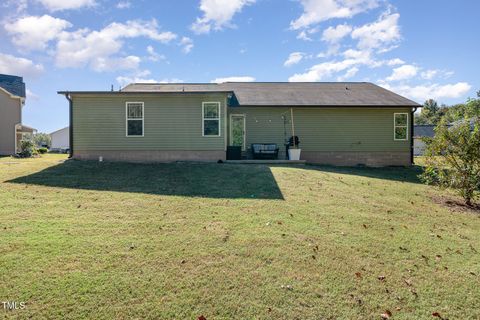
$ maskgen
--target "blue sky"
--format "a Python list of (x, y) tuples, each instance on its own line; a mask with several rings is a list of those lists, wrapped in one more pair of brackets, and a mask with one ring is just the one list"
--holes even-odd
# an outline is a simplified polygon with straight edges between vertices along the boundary
[(368, 81), (376, 83), (421, 103), (429, 97), (448, 104), (464, 101), (480, 89), (478, 61), (479, 43), (476, 38), (477, 15), (480, 10), (480, 1), (424, 0), (420, 1), (388, 0), (183, 0), (179, 1), (117, 0), (4, 0), (0, 6), (0, 73), (22, 75), (27, 85), (28, 93), (22, 122), (47, 133), (68, 125), (68, 106), (65, 98), (56, 94), (57, 90), (110, 90), (111, 84), (117, 89), (131, 82), (218, 82), (230, 80), (248, 81)]

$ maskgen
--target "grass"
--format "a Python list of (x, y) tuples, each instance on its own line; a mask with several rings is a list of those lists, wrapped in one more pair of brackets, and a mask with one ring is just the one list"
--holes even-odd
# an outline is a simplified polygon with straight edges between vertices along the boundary
[(197, 319), (201, 314), (207, 319), (376, 319), (387, 310), (392, 312), (392, 319), (432, 319), (433, 311), (448, 319), (477, 319), (480, 311), (480, 217), (474, 213), (454, 212), (431, 201), (433, 195), (452, 195), (423, 185), (416, 178), (420, 168), (353, 168), (211, 164), (171, 164), (149, 165), (66, 161), (64, 155), (46, 155), (39, 159), (0, 158), (0, 301), (26, 301), (26, 310), (2, 311), (7, 318), (122, 319)]

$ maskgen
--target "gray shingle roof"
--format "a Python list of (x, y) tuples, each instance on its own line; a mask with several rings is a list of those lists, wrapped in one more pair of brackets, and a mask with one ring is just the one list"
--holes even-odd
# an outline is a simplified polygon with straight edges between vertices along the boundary
[(414, 128), (414, 137), (434, 137), (435, 133), (434, 130), (436, 126), (434, 125), (415, 125)]
[(16, 96), (25, 98), (26, 94), (25, 84), (22, 77), (10, 75), (0, 74), (0, 86), (11, 94)]
[(122, 89), (122, 92), (233, 92), (238, 106), (386, 106), (421, 107), (418, 103), (408, 99), (374, 84), (365, 82), (324, 82), (304, 83), (270, 82), (266, 83), (256, 82), (228, 82), (217, 84), (131, 84)]

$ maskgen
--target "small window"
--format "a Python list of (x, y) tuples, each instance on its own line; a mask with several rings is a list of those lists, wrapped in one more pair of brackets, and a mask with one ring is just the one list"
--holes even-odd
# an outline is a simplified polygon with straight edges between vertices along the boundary
[(202, 105), (202, 113), (203, 117), (202, 130), (202, 136), (220, 136), (220, 102), (204, 102)]
[(126, 128), (128, 137), (140, 136), (140, 137), (144, 135), (144, 102), (126, 102)]
[(394, 116), (394, 140), (403, 141), (408, 140), (408, 113), (395, 113)]

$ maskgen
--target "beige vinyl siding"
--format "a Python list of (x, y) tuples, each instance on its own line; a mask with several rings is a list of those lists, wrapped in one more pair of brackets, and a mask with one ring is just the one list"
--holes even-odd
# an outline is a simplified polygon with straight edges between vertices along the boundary
[[(405, 112), (409, 114), (409, 124), (410, 120), (410, 108), (305, 108), (293, 107), (294, 117), (295, 133), (300, 139), (302, 151), (310, 151), (381, 152), (410, 151), (410, 125), (408, 129), (408, 141), (394, 141), (394, 113)], [(247, 149), (251, 143), (277, 143), (284, 151), (284, 130), (287, 130), (287, 138), (291, 136), (290, 108), (268, 107), (231, 107), (228, 114), (246, 114), (246, 137)], [(282, 115), (288, 119), (285, 128)]]
[(16, 129), (15, 125), (21, 123), (21, 109), (22, 107), (20, 98), (12, 98), (9, 94), (2, 90), (0, 90), (0, 155), (10, 155), (15, 154)]
[[(225, 150), (225, 134), (224, 125), (226, 108), (225, 103), (225, 94), (166, 94), (160, 95), (83, 95), (73, 96), (73, 127), (74, 151), (103, 150), (183, 150), (216, 151)], [(217, 101), (221, 103), (221, 134), (217, 137), (202, 137), (202, 103), (206, 101)], [(144, 102), (144, 137), (126, 137), (126, 102)]]

